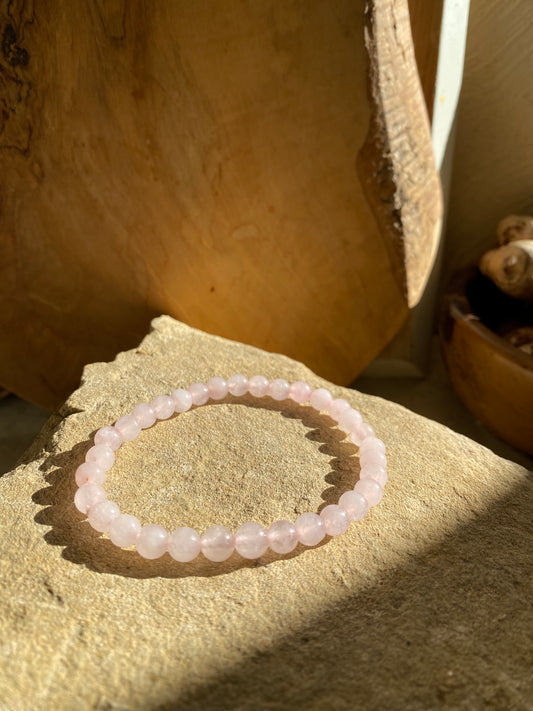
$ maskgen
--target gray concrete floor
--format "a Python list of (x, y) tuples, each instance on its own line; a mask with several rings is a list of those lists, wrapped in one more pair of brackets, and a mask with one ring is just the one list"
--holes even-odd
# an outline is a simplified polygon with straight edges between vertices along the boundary
[[(469, 412), (454, 393), (441, 357), (437, 339), (435, 339), (430, 360), (430, 368), (426, 378), (418, 380), (406, 379), (360, 378), (354, 383), (354, 387), (363, 392), (379, 396), (403, 405), (409, 409), (431, 419), (438, 421), (454, 430), (463, 434), (489, 448), (502, 457), (518, 462), (529, 469), (533, 469), (533, 459), (524, 453), (515, 449), (492, 434)], [(50, 413), (45, 410), (11, 395), (0, 401), (0, 476), (11, 470), (43, 426)]]

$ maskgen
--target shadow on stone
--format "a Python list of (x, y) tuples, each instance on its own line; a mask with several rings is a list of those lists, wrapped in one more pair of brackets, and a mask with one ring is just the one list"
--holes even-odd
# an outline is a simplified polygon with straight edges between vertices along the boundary
[(335, 709), (339, 711), (426, 711), (430, 709), (468, 709), (472, 711), (529, 710), (533, 696), (532, 654), (533, 504), (533, 477), (485, 510), (484, 514), (445, 536), (440, 543), (407, 560), (397, 569), (383, 571), (382, 577), (367, 586), (345, 587), (343, 592), (318, 615), (307, 619), (269, 646), (265, 646), (206, 685), (176, 695), (175, 701), (149, 707), (150, 711), (229, 709)]

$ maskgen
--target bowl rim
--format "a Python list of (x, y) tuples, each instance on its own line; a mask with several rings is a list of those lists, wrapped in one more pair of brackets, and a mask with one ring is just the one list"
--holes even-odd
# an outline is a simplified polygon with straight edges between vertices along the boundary
[[(508, 342), (485, 325), (472, 310), (466, 294), (466, 285), (478, 272), (477, 266), (470, 266), (461, 270), (454, 275), (445, 293), (446, 306), (444, 316), (449, 316), (454, 321), (461, 321), (468, 328), (472, 330), (498, 350), (509, 360), (513, 361), (518, 365), (529, 371), (533, 371), (533, 357), (523, 352)], [(443, 326), (443, 336), (446, 341), (452, 340), (449, 326), (444, 321)]]

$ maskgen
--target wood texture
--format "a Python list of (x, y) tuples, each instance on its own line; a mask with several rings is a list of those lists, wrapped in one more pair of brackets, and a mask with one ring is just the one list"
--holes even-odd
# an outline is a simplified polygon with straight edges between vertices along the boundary
[(444, 4), (444, 0), (408, 0), (411, 29), (416, 60), (426, 106), (430, 120), (432, 118), (435, 94), (435, 86), (439, 53), (440, 31)]
[[(405, 0), (372, 2), (365, 17), (363, 1), (263, 2), (198, 3), (86, 2), (20, 4), (0, 1), (1, 42), (0, 73), (0, 235), (2, 250), (0, 278), (0, 384), (28, 399), (52, 408), (77, 384), (83, 363), (103, 359), (136, 342), (155, 313), (169, 313), (194, 326), (295, 357), (335, 382), (348, 383), (397, 331), (424, 284), (436, 240), (439, 205), (438, 186), (410, 37)], [(368, 99), (364, 22), (372, 72)]]
[(533, 16), (531, 0), (510, 0), (504, 3), (493, 0), (471, 0), (463, 86), (457, 113), (457, 132), (453, 179), (445, 243), (445, 269), (447, 278), (457, 269), (478, 259), (482, 253), (492, 246), (497, 223), (505, 214), (533, 214), (533, 131), (533, 103), (531, 99), (531, 84), (533, 72)]
[[(491, 315), (494, 320), (493, 329), (498, 326), (498, 319), (515, 325), (532, 326), (532, 310), (522, 303), (520, 314), (516, 304), (514, 312), (509, 308), (514, 300), (499, 294), (494, 285), (482, 292), (479, 286), (480, 278), (474, 268), (457, 274), (444, 301), (441, 331), (443, 352), (454, 388), (468, 408), (490, 429), (507, 442), (533, 455), (533, 356), (513, 346), (484, 323)], [(487, 312), (482, 314), (472, 301), (475, 297)]]
[[(431, 145), (429, 126), (416, 68), (407, 3), (391, 3), (387, 12), (382, 11), (389, 4), (383, 3), (368, 4), (365, 38), (369, 59), (369, 76), (372, 112), (368, 137), (358, 157), (358, 165), (361, 182), (378, 221), (394, 272), (402, 277), (402, 288), (407, 297), (407, 304), (411, 309), (419, 302), (433, 266), (439, 242), (442, 212), (440, 188), (432, 154), (430, 160), (424, 159), (425, 148)], [(408, 65), (413, 71), (404, 73)]]

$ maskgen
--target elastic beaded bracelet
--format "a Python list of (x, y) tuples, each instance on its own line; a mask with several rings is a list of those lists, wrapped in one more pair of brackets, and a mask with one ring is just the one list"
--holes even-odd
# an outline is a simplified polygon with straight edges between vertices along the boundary
[[(78, 488), (74, 498), (75, 506), (88, 517), (88, 521), (96, 531), (108, 533), (112, 542), (119, 547), (135, 546), (140, 555), (148, 559), (155, 559), (167, 552), (178, 562), (190, 562), (201, 552), (210, 561), (225, 561), (235, 550), (244, 558), (257, 559), (270, 547), (277, 554), (288, 554), (300, 543), (306, 546), (315, 546), (327, 535), (336, 536), (346, 531), (350, 521), (358, 521), (381, 500), (384, 486), (387, 480), (385, 446), (375, 435), (371, 426), (363, 422), (362, 416), (343, 399), (334, 399), (329, 391), (323, 388), (313, 389), (304, 381), (289, 382), (279, 378), (269, 382), (264, 376), (256, 375), (248, 379), (243, 374), (234, 374), (227, 381), (220, 377), (213, 377), (206, 383), (194, 383), (187, 389), (176, 389), (169, 395), (160, 395), (150, 402), (137, 405), (130, 414), (119, 418), (114, 426), (104, 426), (96, 432), (93, 445), (87, 452), (84, 463), (77, 468), (75, 478)], [(326, 411), (359, 448), (360, 477), (353, 489), (342, 494), (337, 504), (328, 505), (319, 513), (302, 513), (293, 524), (286, 520), (276, 521), (267, 529), (255, 522), (244, 523), (234, 534), (226, 527), (217, 524), (209, 528), (200, 536), (193, 528), (181, 527), (169, 534), (162, 526), (151, 524), (142, 526), (136, 517), (121, 513), (117, 505), (108, 500), (102, 485), (107, 472), (114, 464), (116, 450), (125, 442), (133, 441), (143, 430), (152, 426), (156, 421), (170, 418), (173, 414), (186, 412), (194, 405), (201, 406), (210, 399), (221, 400), (229, 393), (235, 396), (251, 395), (259, 398), (267, 395), (279, 401), (289, 398), (302, 405), (307, 403), (317, 411)]]

